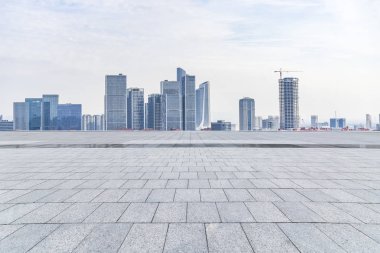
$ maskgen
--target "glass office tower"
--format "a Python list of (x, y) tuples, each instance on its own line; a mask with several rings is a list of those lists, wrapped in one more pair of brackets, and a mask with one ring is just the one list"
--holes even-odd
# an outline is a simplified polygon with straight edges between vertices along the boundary
[(14, 102), (13, 107), (13, 114), (14, 130), (29, 130), (29, 108), (28, 106), (29, 104), (25, 102)]
[(195, 104), (195, 76), (187, 75), (186, 75), (182, 77), (181, 85), (182, 89), (182, 118), (183, 120), (182, 125), (183, 123), (182, 129), (186, 131), (191, 131), (195, 130), (196, 125), (195, 120), (195, 111), (196, 113)]
[(120, 74), (118, 75), (107, 75), (105, 78), (105, 102), (104, 100), (105, 108), (105, 130), (118, 130), (127, 128), (126, 121), (127, 123), (126, 115), (127, 117), (126, 108), (126, 102), (127, 98), (126, 94), (127, 84), (127, 76)]
[(128, 129), (139, 130), (143, 130), (145, 126), (144, 121), (145, 116), (144, 109), (145, 105), (144, 102), (144, 89), (138, 88), (129, 88), (127, 91), (127, 127)]
[(82, 109), (82, 105), (80, 104), (59, 104), (57, 107), (57, 129), (60, 130), (81, 130)]
[(42, 103), (42, 98), (26, 98), (24, 102), (28, 104), (27, 107), (28, 110), (27, 115), (28, 113), (29, 129), (27, 130), (41, 130), (41, 125), (42, 119), (41, 121)]
[(148, 101), (146, 109), (146, 127), (147, 129), (156, 130), (163, 130), (162, 117), (162, 96), (164, 95), (158, 94), (152, 94), (148, 96)]
[(182, 130), (182, 103), (181, 94), (180, 83), (176, 81), (168, 81), (166, 80), (161, 82), (160, 87), (162, 98), (162, 118), (161, 116), (163, 130)]
[(244, 98), (239, 100), (239, 129), (242, 131), (250, 131), (254, 130), (255, 126), (255, 103), (254, 99), (246, 97)]
[(199, 88), (196, 91), (196, 129), (198, 130), (208, 128), (210, 127), (210, 93), (209, 82), (205, 82), (201, 84), (200, 84)]
[(58, 95), (43, 95), (42, 98), (42, 123), (41, 121), (42, 126), (42, 130), (53, 130), (57, 129), (57, 109), (59, 97)]
[(279, 79), (279, 91), (280, 113), (280, 129), (284, 130), (291, 129), (295, 129), (299, 128), (299, 103), (298, 90), (298, 86), (299, 78), (287, 78)]

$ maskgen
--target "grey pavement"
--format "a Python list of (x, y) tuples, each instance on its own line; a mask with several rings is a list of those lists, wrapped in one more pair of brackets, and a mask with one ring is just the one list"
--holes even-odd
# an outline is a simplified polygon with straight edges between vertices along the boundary
[(211, 132), (57, 132), (41, 133), (14, 132), (10, 133), (0, 133), (0, 252), (362, 252), (380, 252), (380, 133), (354, 133), (332, 132), (325, 133), (269, 132), (256, 133), (238, 132), (223, 133)]

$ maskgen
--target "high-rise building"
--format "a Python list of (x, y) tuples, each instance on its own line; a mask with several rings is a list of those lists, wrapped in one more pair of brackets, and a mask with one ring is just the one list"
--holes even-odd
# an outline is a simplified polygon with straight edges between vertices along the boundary
[(346, 127), (347, 126), (346, 123), (346, 119), (344, 118), (330, 118), (330, 128), (335, 129), (341, 129)]
[(160, 87), (162, 98), (162, 118), (161, 116), (163, 130), (182, 130), (182, 103), (181, 94), (180, 83), (176, 81), (168, 81), (166, 80), (161, 82)]
[(104, 100), (105, 108), (105, 130), (117, 130), (124, 129), (128, 126), (126, 124), (127, 120), (126, 103), (127, 98), (126, 94), (127, 86), (127, 76), (120, 74), (118, 75), (107, 75), (105, 78), (105, 102)]
[(2, 119), (2, 115), (0, 115), (0, 131), (13, 131), (14, 129), (14, 122), (12, 121), (4, 120)]
[(96, 131), (103, 131), (104, 129), (104, 116), (103, 114), (101, 115), (93, 115), (94, 129)]
[(279, 121), (280, 121), (278, 116), (268, 116), (268, 118), (263, 120), (262, 127), (263, 129), (267, 130), (271, 130), (275, 131), (279, 130)]
[(211, 130), (214, 131), (231, 131), (231, 122), (227, 122), (223, 120), (217, 120), (217, 122), (212, 122), (211, 125)]
[(372, 118), (370, 114), (366, 114), (366, 129), (372, 129)]
[(199, 88), (196, 91), (196, 129), (202, 129), (209, 128), (210, 126), (210, 91), (209, 82), (205, 82), (201, 84), (200, 84)]
[(145, 114), (144, 111), (145, 104), (144, 103), (144, 89), (138, 88), (129, 88), (127, 91), (127, 127), (128, 129), (139, 130), (143, 130), (145, 126), (144, 121)]
[(254, 99), (246, 97), (244, 98), (239, 100), (239, 127), (240, 131), (250, 131), (254, 130), (255, 124), (255, 103)]
[(195, 90), (195, 76), (187, 75), (185, 71), (181, 68), (177, 68), (177, 80), (180, 84), (181, 93), (182, 97), (182, 130), (186, 130), (190, 131), (195, 130), (196, 126), (195, 118), (196, 108), (195, 103), (196, 105)]
[(312, 115), (311, 118), (311, 127), (314, 128), (318, 128), (318, 123), (319, 125), (318, 120), (318, 116), (316, 115)]
[(284, 130), (291, 129), (295, 129), (299, 128), (299, 103), (298, 88), (299, 78), (287, 78), (279, 79), (279, 91), (280, 113), (280, 129)]
[(29, 126), (28, 130), (41, 130), (41, 125), (42, 119), (41, 121), (42, 103), (42, 98), (26, 98), (25, 101), (28, 105), (27, 107), (28, 109), (28, 114)]
[(41, 124), (42, 126), (42, 130), (56, 130), (57, 128), (57, 111), (59, 96), (57, 95), (43, 95), (42, 98), (42, 120)]
[(163, 113), (162, 112), (162, 100), (163, 95), (159, 94), (152, 94), (148, 96), (148, 102), (146, 108), (146, 127), (147, 129), (156, 130), (163, 130), (162, 117)]
[(13, 107), (13, 114), (14, 130), (29, 130), (29, 104), (25, 102), (14, 102)]
[(57, 130), (81, 130), (82, 109), (82, 105), (80, 104), (58, 104), (57, 109)]
[(103, 131), (104, 129), (104, 115), (83, 115), (82, 118), (82, 130), (85, 131)]
[(263, 128), (263, 120), (261, 116), (259, 116), (255, 118), (255, 129), (259, 130)]

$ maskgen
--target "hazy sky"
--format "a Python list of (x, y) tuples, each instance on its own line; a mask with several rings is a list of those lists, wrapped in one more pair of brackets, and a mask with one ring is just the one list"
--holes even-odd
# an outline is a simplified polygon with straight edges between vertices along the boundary
[(380, 109), (380, 1), (376, 0), (62, 0), (10, 0), (1, 2), (0, 9), (0, 113), (11, 119), (13, 101), (23, 101), (25, 97), (39, 97), (43, 94), (60, 94), (60, 102), (83, 103), (83, 113), (99, 114), (103, 112), (104, 75), (122, 73), (128, 76), (128, 86), (145, 88), (145, 94), (158, 93), (160, 80), (174, 80), (176, 76), (176, 67), (180, 66), (196, 76), (198, 84), (208, 80), (211, 84), (211, 120), (223, 119), (238, 122), (238, 101), (241, 97), (248, 96), (256, 99), (256, 115), (278, 115), (278, 75), (272, 72), (280, 68), (304, 71), (296, 74), (300, 79), (300, 115), (307, 122), (312, 114), (319, 114), (320, 120), (326, 120), (337, 111), (338, 115), (352, 120), (365, 122), (365, 113), (371, 113), (377, 123)]

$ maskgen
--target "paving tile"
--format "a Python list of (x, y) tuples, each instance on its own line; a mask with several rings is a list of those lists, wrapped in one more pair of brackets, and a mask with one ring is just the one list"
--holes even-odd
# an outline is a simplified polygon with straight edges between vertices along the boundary
[(298, 192), (306, 197), (312, 201), (317, 202), (335, 202), (338, 200), (323, 192), (318, 189), (297, 189)]
[(152, 222), (153, 218), (154, 215), (157, 209), (158, 205), (157, 203), (131, 203), (123, 214), (118, 221), (121, 222), (141, 223), (142, 222)]
[(346, 224), (318, 224), (317, 226), (320, 230), (334, 241), (346, 251), (355, 253), (358, 252), (366, 252), (370, 253), (375, 252), (380, 252), (380, 244), (370, 238), (362, 233), (351, 226)]
[(187, 222), (194, 222), (205, 223), (220, 222), (220, 219), (217, 208), (215, 203), (190, 203), (192, 202), (188, 203), (187, 218)]
[(11, 190), (6, 192), (0, 195), (0, 203), (6, 203), (12, 200), (28, 193), (32, 191), (30, 190), (13, 190), (13, 189)]
[(23, 227), (14, 232), (4, 239), (0, 241), (0, 252), (13, 253), (26, 252), (56, 229), (57, 229), (58, 225), (54, 224), (31, 224)]
[(57, 190), (33, 190), (33, 191), (23, 195), (19, 197), (9, 201), (8, 203), (31, 203), (35, 202), (44, 197), (56, 191)]
[(93, 202), (117, 202), (126, 194), (127, 190), (125, 189), (107, 189), (95, 197), (92, 201)]
[(280, 252), (295, 253), (300, 251), (296, 248), (293, 244), (287, 237), (278, 227), (276, 224), (270, 223), (265, 224), (263, 223), (243, 223), (242, 226), (253, 248), (255, 253), (271, 253)]
[(77, 247), (73, 252), (77, 253), (94, 252), (99, 252), (106, 253), (117, 252), (124, 240), (130, 229), (132, 225), (130, 224), (99, 224), (94, 227), (90, 233), (86, 237)]
[(201, 199), (201, 201), (208, 202), (219, 202), (228, 201), (226, 196), (223, 190), (221, 189), (200, 189)]
[(145, 202), (150, 194), (152, 190), (150, 189), (131, 189), (127, 191), (127, 193), (118, 201), (121, 202)]
[(75, 203), (59, 214), (50, 220), (49, 223), (80, 223), (84, 220), (100, 206), (100, 203)]
[(208, 180), (204, 179), (201, 179), (197, 180), (189, 180), (189, 183), (188, 188), (194, 188), (199, 189), (203, 188), (205, 189), (210, 188), (210, 185)]
[(164, 250), (165, 253), (204, 253), (208, 252), (206, 237), (205, 228), (203, 224), (186, 224), (174, 223), (169, 225)]
[(79, 190), (66, 189), (62, 189), (56, 191), (51, 194), (47, 195), (47, 196), (40, 199), (37, 202), (45, 203), (50, 202), (55, 202), (57, 203), (62, 202), (79, 192)]
[(144, 186), (147, 182), (147, 180), (129, 180), (121, 187), (124, 188), (143, 188)]
[(97, 223), (114, 222), (118, 221), (118, 220), (127, 208), (129, 204), (130, 203), (103, 203), (93, 212), (84, 220), (84, 223)]
[(293, 189), (273, 189), (274, 194), (275, 193), (281, 198), (285, 201), (289, 202), (292, 201), (301, 202), (305, 202), (310, 201), (310, 200)]
[(65, 202), (90, 202), (96, 197), (104, 191), (103, 189), (84, 189), (65, 200)]
[(278, 186), (268, 179), (251, 179), (250, 181), (254, 184), (255, 188), (278, 188)]
[(62, 212), (63, 211), (72, 205), (71, 203), (47, 203), (25, 215), (14, 222), (14, 223), (18, 224), (31, 223), (45, 223)]
[(167, 184), (168, 180), (148, 180), (146, 184), (145, 183), (144, 188), (153, 189), (161, 189), (165, 188), (166, 184)]
[(272, 191), (269, 189), (248, 189), (249, 192), (253, 197), (256, 201), (272, 201), (270, 202), (279, 201), (283, 201), (281, 198)]
[(173, 202), (175, 193), (175, 189), (153, 189), (151, 193), (146, 201), (149, 202)]
[(259, 222), (290, 222), (288, 218), (272, 203), (270, 202), (247, 202), (246, 205), (256, 221)]
[(280, 210), (283, 213), (293, 222), (325, 222), (325, 220), (306, 206), (299, 202), (275, 202), (275, 204)]
[(376, 224), (353, 224), (351, 225), (360, 231), (367, 236), (376, 241), (380, 244), (380, 225)]
[(199, 189), (176, 189), (175, 197), (174, 201), (177, 202), (200, 202), (200, 193)]
[(251, 183), (252, 182), (248, 180), (250, 179), (230, 179), (230, 183), (232, 184), (234, 188), (255, 188), (255, 186)]
[(253, 222), (255, 221), (251, 214), (243, 202), (230, 202), (226, 203), (217, 203), (217, 206), (222, 222)]
[(4, 239), (4, 238), (13, 233), (22, 227), (24, 226), (22, 225), (0, 225), (0, 240)]
[(185, 203), (160, 203), (158, 207), (154, 217), (153, 222), (186, 222), (186, 214), (187, 204)]
[(123, 253), (123, 252), (128, 253), (160, 253), (163, 251), (168, 225), (166, 224), (134, 224), (130, 230), (125, 240), (121, 246), (118, 252)]
[(166, 186), (166, 188), (181, 188), (183, 189), (188, 187), (188, 180), (184, 180), (183, 179), (179, 180), (168, 180), (168, 182)]
[(321, 189), (321, 191), (327, 194), (341, 202), (363, 202), (365, 201), (361, 199), (340, 189)]
[(45, 252), (49, 253), (54, 252), (69, 252), (73, 251), (86, 236), (90, 233), (93, 228), (93, 224), (63, 224), (56, 230), (35, 246), (29, 251), (32, 253), (41, 253)]
[(112, 189), (119, 188), (126, 183), (126, 180), (109, 180), (107, 181), (98, 187), (101, 188), (108, 189)]
[(218, 188), (224, 189), (229, 188), (233, 188), (233, 187), (229, 181), (230, 180), (222, 179), (214, 180), (216, 179), (211, 179), (209, 180), (210, 186), (210, 187), (215, 189)]
[(251, 253), (253, 251), (245, 234), (240, 225), (235, 223), (212, 223), (210, 224), (206, 224), (206, 230), (208, 242), (209, 252), (212, 253), (216, 252), (220, 253), (224, 253), (238, 252), (243, 253), (247, 252)]
[(331, 204), (329, 203), (304, 202), (303, 204), (316, 213), (328, 222), (335, 223), (361, 223), (361, 222), (350, 215)]
[(241, 201), (239, 202), (246, 201), (254, 201), (254, 198), (249, 193), (246, 189), (225, 189), (224, 191), (228, 199), (228, 201)]
[(312, 224), (300, 224), (284, 223), (279, 225), (282, 230), (301, 252), (346, 252), (322, 232), (318, 229)]
[(345, 212), (354, 217), (365, 223), (380, 223), (380, 213), (378, 213), (370, 209), (365, 206), (358, 203), (335, 203), (334, 205)]
[(44, 204), (30, 203), (28, 204), (17, 204), (4, 210), (0, 212), (0, 224), (9, 224), (18, 219), (38, 208), (42, 206)]

